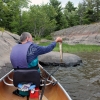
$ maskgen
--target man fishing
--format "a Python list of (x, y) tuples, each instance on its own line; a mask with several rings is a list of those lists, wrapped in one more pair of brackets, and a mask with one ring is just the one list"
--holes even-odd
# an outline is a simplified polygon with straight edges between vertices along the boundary
[(23, 32), (20, 37), (20, 43), (16, 45), (13, 47), (10, 55), (10, 59), (12, 64), (15, 70), (16, 69), (24, 69), (28, 68), (37, 69), (39, 72), (40, 70), (38, 66), (38, 56), (49, 52), (53, 50), (55, 47), (57, 42), (62, 42), (62, 38), (61, 37), (57, 37), (54, 42), (53, 42), (47, 46), (40, 46), (34, 43), (32, 37), (32, 35), (28, 32)]

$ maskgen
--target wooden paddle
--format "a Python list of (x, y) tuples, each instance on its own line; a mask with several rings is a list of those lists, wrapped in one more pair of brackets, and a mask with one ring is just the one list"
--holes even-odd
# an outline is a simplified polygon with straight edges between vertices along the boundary
[(60, 54), (61, 63), (63, 60), (63, 55), (62, 46), (62, 42), (59, 42), (59, 46)]

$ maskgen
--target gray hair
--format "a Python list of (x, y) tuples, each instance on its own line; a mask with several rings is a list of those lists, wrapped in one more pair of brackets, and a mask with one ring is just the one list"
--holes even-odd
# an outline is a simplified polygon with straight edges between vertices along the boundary
[(29, 38), (31, 34), (28, 32), (23, 32), (20, 37), (20, 42), (21, 42), (25, 41), (28, 36)]

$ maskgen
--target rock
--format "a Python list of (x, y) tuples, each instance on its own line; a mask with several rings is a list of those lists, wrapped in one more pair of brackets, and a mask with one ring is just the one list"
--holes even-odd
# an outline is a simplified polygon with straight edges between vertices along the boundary
[(2, 77), (12, 69), (11, 63), (10, 60), (10, 54), (12, 47), (13, 46), (14, 46), (19, 38), (20, 37), (16, 34), (13, 34), (7, 31), (5, 31), (4, 33), (3, 31), (3, 35), (1, 31), (0, 33), (0, 79)]
[[(6, 65), (5, 64), (5, 63), (9, 63), (10, 62), (9, 57), (10, 51), (11, 53), (12, 46), (14, 46), (15, 45), (17, 41), (15, 41), (17, 40), (19, 36), (15, 34), (13, 34), (7, 31), (6, 31), (2, 33), (4, 34), (2, 35), (1, 31), (0, 34), (0, 66)], [(16, 38), (16, 40), (14, 39)]]
[(63, 61), (61, 61), (60, 57), (60, 53), (58, 52), (53, 52), (52, 50), (52, 52), (42, 55), (39, 56), (39, 60), (40, 64), (44, 65), (48, 66), (46, 65), (51, 65), (55, 66), (59, 65), (67, 67), (80, 65), (82, 63), (82, 59), (78, 56), (73, 54), (65, 53), (63, 53)]
[(69, 28), (63, 29), (59, 31), (57, 31), (52, 33), (53, 38), (58, 37), (56, 36), (61, 36), (62, 37), (64, 41), (62, 41), (68, 44), (74, 45), (75, 44), (81, 44), (96, 45), (100, 45), (100, 30), (99, 32), (100, 26), (100, 21), (99, 23), (87, 25), (82, 25), (74, 26)]

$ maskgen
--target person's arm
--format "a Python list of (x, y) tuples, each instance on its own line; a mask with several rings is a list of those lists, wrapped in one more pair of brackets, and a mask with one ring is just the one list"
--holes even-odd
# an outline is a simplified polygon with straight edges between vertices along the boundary
[(52, 42), (50, 45), (46, 46), (40, 46), (36, 44), (33, 43), (29, 48), (27, 54), (27, 60), (29, 64), (33, 59), (36, 59), (39, 55), (47, 53), (53, 50), (56, 45), (57, 42), (62, 42), (62, 38), (59, 38), (59, 37), (54, 41), (56, 42)]
[(50, 45), (46, 46), (39, 46), (37, 50), (40, 51), (38, 53), (39, 55), (47, 53), (51, 51), (55, 48), (57, 42), (62, 42), (62, 38), (61, 37), (57, 37), (54, 43), (53, 41)]
[(39, 55), (47, 53), (53, 50), (56, 45), (56, 42), (52, 42), (50, 45), (46, 46), (38, 46), (37, 50), (38, 54)]
[(47, 46), (40, 46), (33, 43), (30, 47), (28, 51), (27, 56), (31, 56), (32, 59), (37, 57), (39, 55), (47, 53), (53, 50), (56, 45), (57, 42), (62, 42), (62, 38), (58, 37), (59, 38), (55, 38), (57, 39), (49, 45)]

